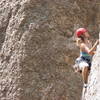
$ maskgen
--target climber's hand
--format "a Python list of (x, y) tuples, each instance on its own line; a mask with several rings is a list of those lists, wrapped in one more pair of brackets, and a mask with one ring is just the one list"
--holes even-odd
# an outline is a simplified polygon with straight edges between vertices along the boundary
[(94, 52), (91, 52), (92, 57), (96, 52), (97, 51), (92, 51)]

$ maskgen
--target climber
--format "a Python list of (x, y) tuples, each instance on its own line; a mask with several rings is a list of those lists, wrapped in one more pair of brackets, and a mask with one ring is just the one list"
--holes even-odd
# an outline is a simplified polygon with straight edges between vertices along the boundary
[(77, 29), (75, 33), (76, 37), (76, 45), (79, 47), (80, 51), (80, 56), (75, 60), (77, 61), (75, 61), (79, 68), (78, 72), (79, 70), (82, 74), (83, 81), (85, 89), (87, 86), (88, 81), (87, 83), (90, 68), (91, 67), (91, 63), (92, 57), (95, 53), (96, 48), (99, 42), (99, 41), (98, 39), (92, 47), (91, 43), (89, 39), (90, 37), (90, 36), (88, 32), (85, 28), (81, 28)]

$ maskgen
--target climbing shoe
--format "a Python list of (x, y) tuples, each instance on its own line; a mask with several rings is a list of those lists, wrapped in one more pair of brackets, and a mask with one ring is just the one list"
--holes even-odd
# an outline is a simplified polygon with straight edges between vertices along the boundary
[(82, 87), (87, 88), (88, 84), (84, 83), (84, 86)]

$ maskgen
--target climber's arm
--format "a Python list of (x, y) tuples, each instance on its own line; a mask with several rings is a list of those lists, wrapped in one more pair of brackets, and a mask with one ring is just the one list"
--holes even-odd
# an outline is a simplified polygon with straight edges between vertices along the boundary
[(94, 55), (95, 54), (95, 50), (99, 42), (98, 39), (90, 50), (85, 44), (82, 44), (80, 48), (81, 48), (81, 50), (86, 52), (91, 55)]
[(88, 53), (91, 54), (95, 54), (95, 50), (98, 44), (99, 44), (99, 40), (97, 40), (93, 46), (89, 51)]

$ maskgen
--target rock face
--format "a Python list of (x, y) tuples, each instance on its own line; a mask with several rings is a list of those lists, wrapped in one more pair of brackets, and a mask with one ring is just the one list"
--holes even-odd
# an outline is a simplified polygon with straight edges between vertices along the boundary
[(92, 1), (88, 0), (87, 1), (83, 0), (1, 0), (0, 3), (0, 50), (1, 48), (0, 55), (0, 100), (79, 100), (81, 96), (81, 85), (82, 83), (79, 75), (75, 75), (71, 67), (73, 65), (73, 61), (78, 55), (77, 49), (73, 40), (73, 34), (76, 28), (83, 27), (87, 27), (93, 37), (97, 37), (99, 29), (100, 20), (99, 13), (99, 0)]
[(92, 67), (91, 72), (89, 78), (89, 85), (87, 89), (87, 91), (85, 95), (85, 100), (99, 100), (100, 98), (100, 87), (99, 89), (100, 85), (100, 61), (99, 63), (100, 59), (100, 45), (99, 43), (96, 54), (93, 59)]

